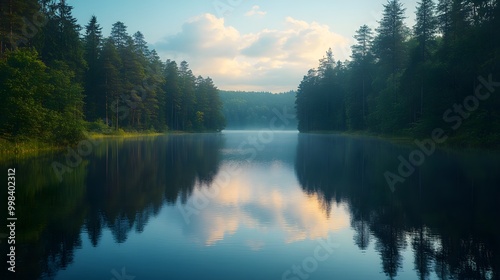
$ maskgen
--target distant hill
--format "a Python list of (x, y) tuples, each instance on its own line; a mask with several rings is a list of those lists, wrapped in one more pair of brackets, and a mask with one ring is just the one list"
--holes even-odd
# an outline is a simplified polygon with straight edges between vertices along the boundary
[[(268, 92), (255, 92), (233, 91), (220, 91), (220, 98), (223, 104), (223, 113), (227, 121), (226, 129), (266, 129), (271, 128), (271, 122), (273, 118), (278, 117), (275, 111), (282, 112), (287, 109), (287, 113), (295, 115), (295, 98), (296, 92), (292, 91), (288, 92), (275, 94)], [(285, 129), (297, 129), (297, 121), (293, 118), (285, 127)], [(281, 127), (284, 122), (276, 121), (275, 126)]]

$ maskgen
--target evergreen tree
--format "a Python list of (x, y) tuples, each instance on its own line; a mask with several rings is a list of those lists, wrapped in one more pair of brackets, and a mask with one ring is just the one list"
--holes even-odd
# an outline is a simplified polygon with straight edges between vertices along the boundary
[(163, 90), (165, 81), (164, 76), (164, 65), (155, 50), (153, 50), (148, 52), (146, 71), (146, 78), (143, 82), (142, 86), (145, 93), (144, 94), (142, 99), (144, 104), (142, 116), (144, 116), (144, 129), (149, 129), (153, 128), (159, 131), (166, 131), (165, 98), (165, 94)]
[(409, 33), (408, 29), (404, 23), (405, 15), (404, 17), (405, 10), (399, 0), (390, 0), (384, 7), (383, 17), (377, 30), (377, 35), (374, 40), (374, 45), (373, 47), (375, 55), (378, 60), (378, 74), (374, 83), (377, 95), (373, 97), (371, 107), (377, 107), (377, 110), (370, 114), (370, 121), (377, 124), (375, 130), (379, 130), (386, 132), (394, 133), (403, 126), (401, 122), (405, 113), (400, 95), (400, 76), (406, 65), (407, 48), (406, 43)]
[(181, 130), (192, 130), (195, 122), (196, 117), (194, 109), (196, 105), (195, 88), (195, 77), (192, 72), (189, 68), (189, 64), (185, 61), (182, 61), (179, 68), (179, 83), (180, 89), (182, 93), (182, 99), (181, 122)]
[(10, 0), (4, 0), (0, 2), (0, 57), (7, 50), (12, 50), (21, 47), (30, 46), (33, 39), (45, 22), (45, 19), (39, 11), (40, 7), (36, 0), (26, 0), (22, 1)]
[(77, 20), (73, 17), (72, 12), (73, 7), (68, 5), (65, 0), (59, 0), (58, 2), (49, 5), (48, 22), (44, 29), (44, 39), (42, 53), (42, 58), (49, 66), (57, 61), (61, 61), (65, 63), (72, 69), (75, 74), (74, 82), (82, 83), (84, 74), (87, 66), (84, 57), (84, 48), (79, 34), (81, 27), (77, 24)]
[(438, 31), (437, 18), (435, 15), (435, 3), (431, 0), (423, 0), (418, 5), (416, 13), (416, 23), (413, 28), (415, 44), (412, 48), (407, 68), (402, 79), (402, 83), (406, 93), (406, 107), (411, 109), (409, 111), (409, 122), (416, 122), (422, 117), (424, 109), (424, 94), (429, 91), (426, 85), (427, 75), (431, 70), (428, 62), (433, 52), (435, 52), (437, 44), (436, 35)]
[(357, 42), (352, 48), (352, 61), (349, 65), (349, 78), (347, 104), (347, 115), (349, 128), (355, 130), (364, 129), (366, 124), (367, 108), (367, 98), (371, 91), (373, 68), (375, 62), (373, 53), (372, 52), (373, 36), (372, 31), (367, 25), (362, 25), (356, 32), (355, 38)]
[(119, 21), (115, 23), (114, 23), (112, 27), (110, 38), (111, 38), (118, 49), (122, 49), (128, 44), (130, 37), (127, 31), (127, 27), (123, 22)]
[(86, 27), (84, 42), (85, 46), (85, 59), (88, 65), (88, 68), (85, 75), (85, 90), (86, 116), (88, 120), (93, 121), (104, 118), (105, 112), (105, 102), (106, 104), (105, 96), (99, 89), (99, 58), (101, 53), (102, 43), (102, 30), (98, 23), (96, 17), (93, 15)]
[(165, 73), (165, 83), (164, 87), (165, 97), (165, 113), (167, 121), (167, 125), (169, 129), (176, 130), (181, 130), (181, 109), (183, 105), (182, 100), (182, 92), (179, 83), (179, 70), (176, 62), (174, 61), (167, 60), (166, 64)]
[(405, 15), (404, 17), (405, 10), (399, 0), (390, 0), (384, 7), (383, 17), (378, 28), (376, 29), (377, 33), (374, 42), (374, 52), (379, 61), (379, 65), (386, 75), (394, 75), (403, 69), (405, 61), (406, 50), (404, 44), (409, 34), (408, 29), (404, 23)]
[(422, 0), (417, 8), (416, 15), (416, 23), (413, 29), (414, 35), (417, 39), (419, 45), (421, 60), (423, 62), (425, 62), (429, 54), (429, 49), (434, 41), (437, 33), (438, 22), (435, 13), (435, 5), (433, 0)]
[(100, 75), (101, 79), (100, 84), (101, 94), (104, 94), (105, 98), (105, 117), (106, 123), (113, 126), (118, 129), (119, 120), (123, 113), (119, 110), (120, 96), (122, 92), (122, 83), (120, 75), (121, 61), (118, 51), (112, 39), (104, 40), (102, 53), (99, 60), (100, 70)]

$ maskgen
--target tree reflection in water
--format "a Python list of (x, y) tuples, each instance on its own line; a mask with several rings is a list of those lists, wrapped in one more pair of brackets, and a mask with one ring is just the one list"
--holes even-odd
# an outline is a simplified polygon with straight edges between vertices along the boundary
[[(17, 184), (26, 188), (19, 188), (16, 194), (19, 207), (17, 213), (18, 220), (22, 221), (17, 229), (16, 279), (26, 279), (53, 278), (59, 270), (67, 267), (72, 263), (75, 250), (82, 247), (81, 232), (86, 232), (93, 247), (98, 246), (104, 230), (109, 229), (116, 243), (124, 243), (131, 231), (142, 232), (149, 219), (159, 213), (162, 206), (176, 203), (177, 199), (185, 201), (198, 183), (210, 183), (218, 170), (220, 159), (219, 151), (223, 144), (223, 138), (219, 134), (193, 135), (186, 134), (163, 137), (142, 137), (137, 139), (105, 140), (97, 148), (91, 160), (87, 159), (70, 173), (65, 175), (63, 182), (59, 183), (51, 168), (54, 158), (50, 156), (8, 164), (18, 169), (32, 172), (30, 176), (19, 176)], [(7, 242), (1, 242), (0, 247), (4, 253), (7, 249)], [(4, 270), (0, 279), (9, 279), (10, 275)], [(1, 260), (7, 261), (5, 253)]]
[(409, 149), (374, 139), (359, 138), (329, 135), (299, 135), (295, 166), (297, 177), (305, 193), (319, 193), (323, 198), (327, 206), (334, 202), (347, 202), (351, 216), (351, 226), (355, 230), (354, 241), (361, 250), (366, 250), (372, 240), (376, 244), (375, 248), (380, 254), (383, 272), (390, 278), (396, 277), (402, 262), (401, 252), (410, 245), (414, 255), (414, 267), (420, 279), (426, 279), (433, 271), (441, 279), (498, 279), (500, 275), (500, 229), (497, 221), (500, 208), (500, 173), (500, 162), (497, 155), (479, 152), (468, 154), (457, 154), (439, 151), (431, 157), (409, 178), (393, 194), (385, 181), (383, 174), (387, 170), (391, 170), (398, 165), (397, 156), (409, 154)]

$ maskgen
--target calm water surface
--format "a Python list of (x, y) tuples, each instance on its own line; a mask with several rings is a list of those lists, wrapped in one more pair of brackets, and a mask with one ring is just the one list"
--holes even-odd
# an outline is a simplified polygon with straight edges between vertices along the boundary
[[(59, 182), (52, 163), (67, 164), (65, 155), (53, 155), (0, 163), (5, 183), (7, 168), (16, 168), (16, 277), (6, 270), (7, 243), (5, 237), (0, 244), (4, 267), (1, 279), (100, 279), (106, 280), (193, 279), (413, 279), (500, 279), (500, 229), (498, 225), (500, 209), (500, 154), (492, 152), (462, 152), (436, 151), (392, 192), (383, 176), (386, 171), (397, 173), (400, 155), (407, 158), (414, 147), (397, 146), (377, 139), (331, 135), (300, 135), (295, 132), (260, 132), (229, 131), (218, 134), (177, 135), (124, 139), (107, 139), (95, 144), (90, 154), (77, 161)], [(1, 200), (6, 202), (6, 193), (1, 193)], [(6, 220), (6, 211), (2, 211), (1, 219)]]

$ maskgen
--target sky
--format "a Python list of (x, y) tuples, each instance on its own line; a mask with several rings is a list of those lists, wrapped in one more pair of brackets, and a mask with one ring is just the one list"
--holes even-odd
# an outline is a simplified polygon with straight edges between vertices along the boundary
[[(317, 67), (319, 59), (323, 57), (328, 48), (332, 48), (335, 59), (343, 61), (350, 58), (350, 48), (355, 42), (353, 38), (355, 32), (361, 25), (366, 24), (375, 30), (382, 15), (384, 0), (314, 0), (186, 0), (182, 1), (156, 0), (133, 1), (129, 0), (88, 0), (84, 1), (68, 0), (67, 2), (74, 7), (73, 14), (83, 28), (88, 22), (92, 15), (96, 16), (105, 36), (109, 35), (112, 24), (118, 21), (124, 22), (130, 35), (141, 30), (152, 49), (155, 49), (163, 60), (172, 59), (179, 63), (183, 60), (187, 61), (195, 76), (211, 77), (218, 88), (224, 90), (260, 91), (281, 92), (296, 90), (302, 79), (309, 69)], [(401, 0), (406, 10), (406, 23), (410, 28), (414, 25), (417, 0)]]

